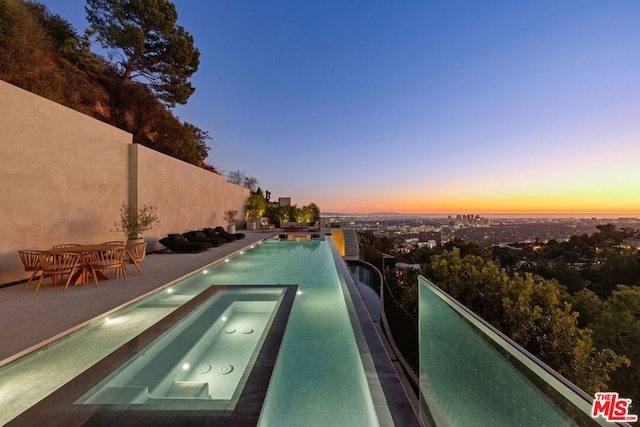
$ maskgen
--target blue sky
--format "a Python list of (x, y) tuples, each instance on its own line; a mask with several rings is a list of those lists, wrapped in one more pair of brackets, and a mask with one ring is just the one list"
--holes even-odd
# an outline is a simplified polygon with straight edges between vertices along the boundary
[[(640, 2), (634, 1), (389, 1), (213, 1), (175, 0), (180, 25), (192, 34), (201, 53), (201, 64), (192, 81), (197, 90), (186, 105), (174, 109), (177, 116), (211, 133), (209, 163), (222, 171), (240, 170), (256, 179), (275, 197), (290, 197), (299, 207), (314, 201), (323, 211), (356, 212), (392, 211), (430, 213), (640, 213)], [(86, 26), (83, 0), (44, 1), (45, 6), (69, 21), (81, 33)]]

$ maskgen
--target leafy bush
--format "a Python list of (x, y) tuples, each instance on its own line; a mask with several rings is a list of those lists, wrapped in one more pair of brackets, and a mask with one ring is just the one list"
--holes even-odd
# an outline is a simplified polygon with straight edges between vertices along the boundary
[(115, 231), (122, 232), (130, 239), (135, 239), (140, 237), (142, 233), (151, 229), (155, 224), (159, 222), (157, 214), (156, 215), (157, 206), (142, 205), (139, 209), (134, 206), (130, 206), (123, 202), (120, 211), (120, 219), (121, 220), (114, 222)]

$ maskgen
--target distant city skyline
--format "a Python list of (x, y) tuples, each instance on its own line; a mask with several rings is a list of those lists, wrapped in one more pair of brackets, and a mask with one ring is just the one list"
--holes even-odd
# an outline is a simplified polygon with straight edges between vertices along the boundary
[[(178, 23), (193, 35), (201, 54), (201, 64), (192, 81), (197, 90), (186, 105), (174, 109), (178, 116), (211, 134), (209, 162), (222, 172), (239, 170), (258, 179), (262, 188), (271, 192), (272, 198), (289, 197), (299, 206), (315, 202), (323, 212), (394, 212), (432, 214), (476, 213), (484, 215), (640, 216), (640, 25), (640, 2), (625, 0), (606, 2), (595, 0), (475, 2), (348, 2), (275, 0), (270, 2), (177, 0)], [(83, 0), (47, 1), (41, 3), (70, 22), (80, 34), (87, 27)]]
[[(603, 213), (599, 214), (579, 213), (541, 213), (537, 214), (533, 213), (493, 213), (485, 214), (475, 213), (472, 215), (477, 215), (482, 218), (495, 219), (519, 219), (525, 219), (529, 218), (534, 219), (568, 219), (572, 218), (579, 219), (590, 219), (594, 218), (598, 220), (615, 219), (625, 218), (640, 219), (640, 214), (633, 213), (629, 214), (621, 213)], [(395, 217), (404, 217), (446, 218), (450, 217), (455, 219), (457, 215), (466, 215), (461, 213), (417, 213), (395, 212), (327, 212), (325, 211), (320, 214), (326, 217), (338, 217), (342, 216), (349, 217)]]

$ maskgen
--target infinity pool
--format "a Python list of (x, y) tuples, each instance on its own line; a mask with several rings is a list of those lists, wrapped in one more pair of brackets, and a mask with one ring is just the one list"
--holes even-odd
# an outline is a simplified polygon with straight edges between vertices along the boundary
[(298, 284), (299, 290), (290, 317), (261, 418), (261, 425), (271, 426), (292, 425), (309, 426), (346, 425), (371, 426), (377, 424), (375, 413), (342, 290), (329, 244), (325, 241), (313, 240), (306, 242), (294, 242), (266, 241), (259, 250), (248, 252), (232, 262), (222, 264), (211, 273), (215, 282), (223, 284)]
[[(81, 331), (32, 355), (0, 372), (0, 383), (21, 378), (20, 383), (39, 384), (45, 396), (78, 377), (81, 373), (202, 292), (213, 285), (298, 285), (271, 378), (258, 423), (264, 426), (304, 425), (309, 426), (344, 425), (373, 426), (379, 424), (349, 313), (349, 298), (343, 287), (336, 263), (336, 251), (329, 241), (315, 240), (301, 242), (266, 240), (225, 260), (213, 264), (104, 319)], [(23, 399), (30, 391), (26, 390)]]

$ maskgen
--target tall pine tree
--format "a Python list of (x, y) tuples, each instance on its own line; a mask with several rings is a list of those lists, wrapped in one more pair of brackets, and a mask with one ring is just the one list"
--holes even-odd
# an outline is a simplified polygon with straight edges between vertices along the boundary
[(195, 89), (188, 80), (197, 70), (199, 63), (199, 51), (194, 45), (193, 37), (181, 26), (177, 25), (178, 14), (173, 3), (167, 0), (87, 0), (86, 13), (93, 33), (103, 47), (109, 49), (116, 66), (125, 81), (137, 81), (150, 87), (155, 94), (169, 106), (175, 106), (176, 103), (185, 104)]

